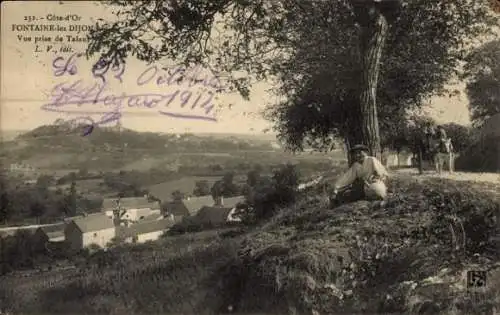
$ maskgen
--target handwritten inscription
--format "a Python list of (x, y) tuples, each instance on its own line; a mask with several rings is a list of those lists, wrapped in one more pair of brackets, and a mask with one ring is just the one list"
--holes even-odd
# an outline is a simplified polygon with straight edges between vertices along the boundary
[[(170, 106), (175, 100), (179, 101), (181, 107), (185, 107), (189, 101), (193, 93), (188, 90), (177, 90), (173, 93), (157, 94), (147, 93), (149, 94), (130, 94), (122, 93), (118, 95), (110, 93), (106, 93), (106, 84), (95, 83), (91, 85), (84, 83), (82, 79), (75, 82), (66, 82), (56, 85), (52, 90), (51, 94), (52, 98), (50, 103), (45, 104), (42, 108), (47, 109), (61, 108), (62, 106), (75, 105), (79, 107), (90, 104), (101, 104), (105, 106), (115, 106), (122, 109), (126, 104), (128, 107), (145, 108), (154, 108), (161, 104), (165, 107)], [(214, 92), (208, 92), (203, 101), (199, 101), (202, 95), (202, 92), (190, 106), (193, 110), (198, 104), (200, 108), (205, 108), (207, 115), (212, 109), (214, 105), (210, 105)]]
[(80, 53), (78, 54), (74, 54), (70, 56), (66, 61), (64, 57), (59, 57), (55, 58), (52, 64), (54, 71), (54, 76), (58, 77), (63, 75), (67, 73), (67, 74), (74, 75), (77, 73), (77, 69), (76, 64), (75, 62), (77, 58), (83, 55), (84, 54)]
[(177, 84), (186, 83), (190, 87), (198, 85), (214, 89), (218, 92), (224, 91), (225, 90), (220, 81), (219, 77), (204, 74), (203, 76), (201, 67), (196, 67), (193, 69), (188, 69), (181, 67), (177, 67), (170, 69), (165, 67), (161, 68), (155, 65), (153, 65), (140, 74), (137, 80), (137, 85), (141, 86), (149, 83), (154, 82), (159, 86), (167, 86)]
[[(161, 115), (176, 118), (212, 121), (217, 121), (215, 117), (210, 116), (214, 108), (213, 102), (216, 92), (224, 90), (217, 76), (206, 76), (201, 79), (192, 73), (200, 74), (199, 69), (194, 72), (179, 68), (172, 72), (167, 69), (161, 68), (166, 73), (160, 74), (160, 67), (149, 67), (135, 79), (137, 85), (146, 87), (148, 83), (155, 82), (157, 88), (162, 87), (159, 93), (116, 93), (112, 91), (106, 76), (111, 75), (121, 83), (123, 82), (122, 77), (125, 72), (125, 66), (110, 66), (103, 62), (97, 63), (92, 67), (91, 72), (95, 80), (89, 82), (75, 76), (79, 73), (78, 60), (84, 54), (74, 54), (67, 58), (59, 56), (54, 59), (52, 65), (52, 69), (54, 77), (61, 77), (70, 79), (57, 84), (51, 89), (48, 103), (42, 105), (41, 110), (69, 114), (78, 114), (83, 116), (70, 120), (83, 127), (82, 135), (87, 135), (91, 133), (95, 126), (118, 122), (123, 116), (125, 108), (132, 108), (155, 111)], [(180, 112), (179, 109), (195, 110), (199, 113), (201, 108), (202, 114)], [(212, 88), (207, 90), (198, 89), (198, 91), (191, 89), (197, 86)], [(188, 78), (188, 86), (184, 87), (180, 85), (185, 78)], [(91, 118), (96, 115), (101, 116), (97, 119)], [(172, 88), (164, 92), (166, 86)], [(183, 77), (178, 76), (181, 72)]]

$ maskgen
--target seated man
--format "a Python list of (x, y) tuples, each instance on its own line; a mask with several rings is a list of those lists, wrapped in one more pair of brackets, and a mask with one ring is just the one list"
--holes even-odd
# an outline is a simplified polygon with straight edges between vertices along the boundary
[(388, 191), (384, 182), (389, 175), (386, 169), (377, 158), (368, 155), (368, 148), (363, 145), (356, 145), (351, 150), (354, 162), (348, 171), (338, 178), (334, 185), (333, 195), (330, 198), (330, 206), (336, 206), (340, 204), (364, 199), (371, 200), (384, 200)]

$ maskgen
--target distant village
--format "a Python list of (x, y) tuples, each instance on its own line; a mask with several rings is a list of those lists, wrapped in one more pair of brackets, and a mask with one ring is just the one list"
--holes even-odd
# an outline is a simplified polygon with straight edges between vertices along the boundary
[[(76, 253), (86, 248), (95, 248), (106, 249), (114, 244), (127, 244), (143, 243), (156, 240), (176, 224), (189, 217), (201, 226), (219, 226), (229, 223), (236, 223), (241, 222), (239, 206), (245, 201), (244, 196), (240, 196), (228, 198), (218, 197), (214, 200), (212, 196), (189, 197), (169, 202), (162, 208), (158, 199), (151, 195), (146, 195), (142, 197), (112, 198), (105, 199), (99, 212), (90, 213), (72, 217), (65, 218), (63, 222), (40, 226), (34, 231), (32, 240), (38, 248), (63, 248), (70, 253)], [(3, 234), (13, 234), (4, 231)]]

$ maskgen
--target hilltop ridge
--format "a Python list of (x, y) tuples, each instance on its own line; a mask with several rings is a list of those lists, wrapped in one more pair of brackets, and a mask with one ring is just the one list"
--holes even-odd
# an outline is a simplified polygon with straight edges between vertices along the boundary
[(185, 134), (164, 134), (149, 132), (139, 132), (128, 129), (123, 129), (119, 131), (113, 127), (94, 127), (92, 133), (86, 136), (82, 136), (83, 126), (60, 123), (59, 124), (42, 126), (19, 135), (14, 140), (1, 142), (3, 149), (0, 158), (4, 164), (16, 163), (20, 161), (26, 161), (36, 167), (58, 169), (77, 169), (82, 167), (101, 170), (116, 169), (144, 159), (151, 159), (164, 160), (168, 165), (176, 154), (192, 153), (201, 155), (208, 153), (219, 154), (250, 151), (274, 151), (271, 141), (250, 138), (222, 137), (184, 133)]

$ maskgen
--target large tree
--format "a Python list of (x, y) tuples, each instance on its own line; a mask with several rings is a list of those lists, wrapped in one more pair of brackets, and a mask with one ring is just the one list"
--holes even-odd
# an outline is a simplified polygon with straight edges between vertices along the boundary
[[(285, 0), (261, 1), (228, 0), (177, 0), (168, 2), (156, 1), (110, 1), (119, 8), (117, 22), (105, 23), (91, 33), (88, 54), (100, 53), (102, 58), (97, 68), (105, 68), (111, 64), (119, 65), (130, 53), (145, 61), (156, 61), (162, 58), (170, 58), (188, 65), (200, 64), (218, 73), (239, 74), (230, 77), (228, 88), (238, 90), (244, 97), (248, 97), (249, 85), (253, 79), (262, 80), (271, 75), (283, 75), (283, 66), (299, 51), (316, 64), (317, 69), (325, 68), (325, 61), (330, 55), (354, 45), (355, 49), (351, 59), (354, 82), (346, 91), (350, 103), (349, 117), (358, 128), (353, 133), (354, 141), (367, 143), (375, 155), (380, 152), (376, 96), (380, 69), (380, 60), (388, 61), (382, 52), (387, 36), (400, 36), (401, 41), (406, 43), (406, 49), (420, 45), (424, 35), (434, 39), (433, 45), (425, 47), (424, 54), (433, 54), (446, 50), (449, 63), (441, 65), (450, 74), (455, 66), (465, 39), (475, 37), (484, 32), (491, 21), (486, 8), (487, 2), (478, 0), (417, 0), (413, 1), (369, 0), (364, 1), (350, 0), (328, 1)], [(297, 81), (303, 81), (304, 72), (294, 68), (299, 71), (291, 76)], [(318, 43), (326, 43), (331, 50), (318, 51)], [(427, 79), (430, 85), (436, 84), (431, 71)], [(410, 70), (401, 68), (400, 74)], [(398, 27), (402, 22), (406, 27)], [(247, 76), (240, 76), (243, 71)], [(334, 85), (339, 82), (328, 82)], [(305, 46), (309, 47), (304, 53)]]
[(469, 107), (472, 121), (475, 126), (479, 126), (490, 117), (500, 112), (500, 40), (494, 40), (480, 47), (474, 51), (468, 56), (466, 65), (464, 75), (468, 80), (466, 88), (468, 97), (470, 102)]
[[(301, 150), (304, 139), (319, 149), (328, 149), (334, 141), (334, 136), (340, 136), (345, 139), (348, 145), (361, 138), (355, 105), (358, 91), (358, 75), (360, 63), (356, 62), (356, 26), (340, 28), (340, 25), (349, 25), (347, 20), (339, 20), (346, 16), (344, 12), (334, 12), (337, 20), (328, 15), (308, 23), (312, 26), (301, 33), (301, 44), (282, 67), (280, 79), (283, 83), (279, 92), (288, 97), (280, 104), (269, 109), (268, 117), (276, 123), (279, 134), (291, 149)], [(488, 21), (480, 18), (486, 8), (478, 8), (474, 11), (451, 5), (447, 14), (439, 15), (435, 7), (423, 7), (423, 2), (416, 1), (409, 5), (405, 5), (398, 15), (394, 23), (390, 24), (377, 93), (382, 145), (396, 149), (401, 143), (401, 137), (411, 113), (423, 104), (426, 98), (436, 94), (453, 93), (444, 88), (446, 82), (456, 74), (458, 62), (463, 58), (464, 52), (460, 44), (468, 39), (461, 33), (468, 29), (475, 34), (487, 31), (480, 26), (487, 26)], [(427, 19), (418, 19), (424, 15)], [(468, 25), (467, 21), (475, 21)], [(313, 51), (309, 47), (316, 47)]]
[(201, 181), (196, 181), (194, 190), (193, 191), (193, 195), (196, 196), (205, 196), (210, 194), (211, 193), (210, 188), (210, 186), (207, 180), (199, 180)]

